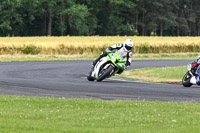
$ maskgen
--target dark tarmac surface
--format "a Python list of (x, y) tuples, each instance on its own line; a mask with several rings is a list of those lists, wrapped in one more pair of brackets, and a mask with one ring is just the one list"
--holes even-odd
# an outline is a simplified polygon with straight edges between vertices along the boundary
[[(86, 78), (87, 73), (90, 71), (91, 63), (93, 61), (47, 61), (43, 62), (0, 62), (0, 95), (32, 96), (41, 97), (54, 97), (77, 98), (87, 98), (98, 99), (113, 100), (117, 99), (124, 100), (135, 100), (158, 101), (176, 101), (178, 102), (183, 101), (200, 102), (200, 87), (196, 86), (193, 86), (189, 88), (186, 88), (181, 85), (165, 84), (158, 84), (146, 83), (127, 81), (120, 81), (112, 79), (108, 79), (101, 82), (89, 82)], [(134, 60), (131, 67), (128, 69), (134, 69), (148, 67), (178, 66), (182, 66), (193, 61), (194, 60)]]

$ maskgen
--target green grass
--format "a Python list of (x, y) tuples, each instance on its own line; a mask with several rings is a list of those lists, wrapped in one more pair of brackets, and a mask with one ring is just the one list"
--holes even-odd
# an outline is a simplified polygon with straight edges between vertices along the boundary
[(164, 83), (181, 83), (181, 81), (184, 75), (187, 71), (187, 67), (185, 66), (179, 66), (175, 67), (167, 67), (149, 68), (136, 69), (128, 71), (126, 71), (119, 76), (131, 79), (136, 79), (149, 82)]
[(200, 118), (199, 120), (200, 112), (200, 103), (193, 103), (187, 102), (183, 103), (171, 102), (156, 102), (134, 101), (107, 101), (101, 100), (79, 99), (48, 98), (35, 98), (27, 97), (5, 96), (0, 96), (0, 132), (3, 133), (13, 132), (14, 133), (24, 133), (31, 132), (37, 133), (44, 132), (49, 133), (58, 132), (83, 133), (81, 132), (90, 133), (130, 133), (162, 133), (194, 133), (200, 131)]
[(200, 55), (197, 53), (188, 53), (184, 54), (143, 54), (133, 55), (133, 60), (136, 59), (136, 60), (139, 59), (195, 59)]
[[(100, 55), (96, 54), (98, 55), (70, 55), (72, 56), (63, 55), (59, 56), (59, 55), (26, 55), (4, 55), (0, 56), (0, 61), (4, 62), (19, 61), (49, 61), (66, 60), (94, 60)], [(180, 54), (176, 55), (168, 54), (160, 54), (162, 55), (156, 54), (134, 54), (133, 56), (133, 60), (156, 59), (194, 59), (196, 58), (198, 54), (196, 53), (190, 53), (188, 54)]]
[(96, 58), (92, 57), (55, 57), (51, 56), (53, 57), (15, 57), (17, 58), (13, 57), (4, 57), (0, 58), (1, 63), (2, 62), (6, 62), (19, 61), (55, 61), (70, 60), (93, 60)]

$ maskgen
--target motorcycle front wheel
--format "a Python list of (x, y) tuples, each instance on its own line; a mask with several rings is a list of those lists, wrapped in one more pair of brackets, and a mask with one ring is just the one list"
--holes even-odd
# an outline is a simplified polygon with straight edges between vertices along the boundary
[(100, 82), (107, 77), (111, 75), (109, 74), (113, 71), (114, 71), (113, 65), (112, 67), (111, 64), (108, 68), (101, 71), (100, 70), (99, 76), (96, 80), (99, 82)]
[(191, 77), (192, 77), (189, 73), (188, 71), (184, 76), (182, 80), (182, 85), (185, 87), (191, 87), (192, 85), (190, 82)]
[(95, 80), (91, 75), (94, 69), (95, 68), (92, 68), (89, 73), (87, 77), (88, 81), (94, 81)]

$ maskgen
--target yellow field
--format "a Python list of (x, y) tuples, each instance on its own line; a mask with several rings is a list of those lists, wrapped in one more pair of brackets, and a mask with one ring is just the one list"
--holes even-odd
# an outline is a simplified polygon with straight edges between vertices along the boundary
[(46, 54), (50, 55), (57, 54), (62, 54), (66, 55), (73, 54), (83, 54), (87, 53), (90, 54), (99, 53), (109, 46), (118, 43), (122, 43), (128, 38), (132, 39), (135, 45), (133, 51), (135, 53), (173, 53), (180, 52), (178, 53), (191, 52), (200, 52), (200, 37), (141, 37), (133, 36), (129, 37), (125, 36), (121, 37), (122, 36), (118, 36), (110, 37), (112, 36), (104, 37), (97, 36), (85, 37), (73, 37), (68, 36), (64, 37), (0, 37), (0, 54)]
[(117, 43), (122, 43), (126, 40), (125, 39), (129, 38), (133, 40), (136, 46), (141, 45), (139, 44), (158, 45), (171, 45), (184, 44), (188, 45), (189, 44), (200, 44), (200, 37), (141, 37), (133, 36), (129, 37), (125, 36), (121, 37), (122, 36), (117, 36), (111, 37), (113, 36), (103, 37), (99, 36), (83, 37), (73, 37), (68, 36), (64, 37), (0, 37), (0, 46), (10, 46), (14, 45), (15, 46), (23, 46), (24, 44), (29, 45), (33, 45), (47, 47), (57, 47), (61, 44), (78, 47), (96, 46), (100, 47), (103, 45), (109, 45), (107, 46)]

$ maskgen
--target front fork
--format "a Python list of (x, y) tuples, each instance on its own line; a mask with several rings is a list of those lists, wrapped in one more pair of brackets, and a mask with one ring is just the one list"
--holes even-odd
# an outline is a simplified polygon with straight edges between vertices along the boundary
[(192, 77), (194, 76), (192, 72), (190, 70), (189, 73)]

